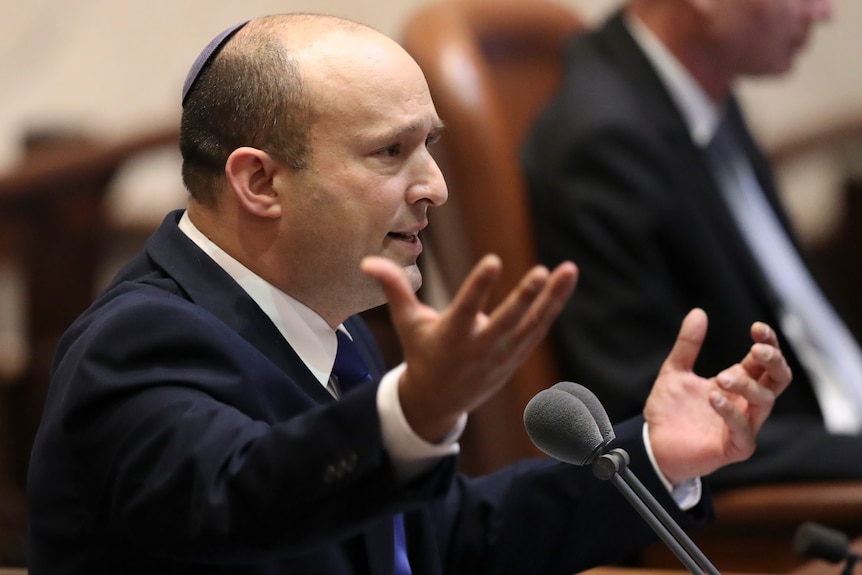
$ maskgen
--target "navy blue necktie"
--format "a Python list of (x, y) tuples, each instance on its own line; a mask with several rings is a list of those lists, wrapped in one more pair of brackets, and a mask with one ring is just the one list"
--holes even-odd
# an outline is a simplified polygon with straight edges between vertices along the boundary
[[(336, 332), (338, 344), (335, 362), (332, 373), (336, 377), (339, 395), (345, 394), (355, 387), (371, 379), (371, 375), (355, 344), (345, 332), (338, 330)], [(403, 523), (403, 516), (399, 514), (393, 518), (394, 526), (394, 552), (395, 566), (394, 575), (412, 575), (406, 551), (406, 540)]]
[(371, 379), (371, 375), (355, 344), (343, 330), (336, 330), (338, 345), (335, 361), (332, 372), (336, 378), (340, 396), (347, 393), (358, 385)]

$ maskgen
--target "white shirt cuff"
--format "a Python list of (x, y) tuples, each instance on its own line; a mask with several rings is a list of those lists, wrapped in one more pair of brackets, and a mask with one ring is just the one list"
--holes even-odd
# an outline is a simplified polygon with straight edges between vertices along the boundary
[(460, 449), (458, 441), (466, 425), (467, 413), (463, 413), (455, 426), (440, 443), (432, 444), (419, 437), (412, 429), (404, 417), (398, 392), (398, 382), (407, 365), (403, 363), (384, 375), (378, 388), (377, 397), (377, 407), (380, 417), (383, 442), (393, 462), (397, 476), (401, 481), (406, 482), (420, 475), (435, 465), (441, 458), (458, 454)]
[(698, 504), (702, 496), (702, 483), (700, 478), (696, 478), (685, 480), (675, 485), (670, 482), (659, 467), (655, 459), (650, 440), (648, 430), (648, 425), (645, 421), (642, 430), (643, 436), (643, 440), (648, 457), (655, 471), (665, 487), (681, 510), (689, 510)]

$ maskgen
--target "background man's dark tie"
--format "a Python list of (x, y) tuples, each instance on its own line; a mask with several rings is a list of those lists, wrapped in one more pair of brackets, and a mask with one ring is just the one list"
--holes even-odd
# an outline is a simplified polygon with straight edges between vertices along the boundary
[(862, 427), (862, 350), (814, 281), (767, 200), (748, 159), (729, 122), (724, 119), (706, 151), (718, 180), (720, 190), (741, 232), (783, 308), (779, 310), (781, 328), (811, 378), (828, 430), (838, 433), (857, 433)]

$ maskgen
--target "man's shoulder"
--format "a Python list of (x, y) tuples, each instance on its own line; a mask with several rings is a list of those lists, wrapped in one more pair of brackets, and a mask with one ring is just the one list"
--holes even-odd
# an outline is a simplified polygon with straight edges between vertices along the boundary
[(58, 356), (75, 344), (79, 345), (85, 341), (101, 340), (107, 343), (117, 343), (118, 339), (115, 334), (135, 334), (144, 335), (146, 322), (159, 317), (162, 324), (186, 321), (194, 315), (194, 306), (183, 297), (176, 284), (165, 278), (142, 281), (124, 281), (112, 285), (98, 296), (87, 310), (82, 313), (69, 327), (58, 344)]
[(646, 93), (652, 88), (643, 81), (643, 71), (636, 75), (632, 70), (633, 64), (624, 53), (612, 50), (600, 36), (588, 35), (573, 41), (568, 50), (560, 88), (548, 107), (549, 112), (571, 123), (586, 126), (620, 125), (634, 127), (644, 125), (649, 116), (643, 113), (650, 100)]
[(648, 142), (655, 138), (657, 132), (648, 101), (642, 98), (643, 92), (626, 72), (588, 43), (584, 43), (582, 52), (569, 59), (560, 88), (540, 113), (525, 142), (524, 157), (528, 159), (533, 155), (541, 159), (543, 165), (551, 158), (567, 163), (574, 152), (584, 149), (596, 151), (602, 148), (605, 142)]

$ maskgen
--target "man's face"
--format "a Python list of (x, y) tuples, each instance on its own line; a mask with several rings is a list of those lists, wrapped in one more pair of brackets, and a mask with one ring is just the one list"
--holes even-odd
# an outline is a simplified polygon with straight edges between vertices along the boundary
[(812, 24), (830, 18), (832, 9), (831, 0), (715, 0), (715, 10), (712, 21), (712, 30), (721, 46), (734, 75), (753, 75), (782, 74), (790, 69), (797, 55), (806, 44)]
[[(413, 60), (393, 41), (371, 34), (345, 36), (342, 42), (334, 41), (331, 46), (315, 48), (322, 54), (303, 70), (319, 116), (311, 132), (312, 154), (309, 168), (293, 175), (291, 188), (285, 206), (282, 227), (288, 241), (292, 290), (304, 294), (305, 303), (319, 310), (329, 305), (352, 314), (385, 302), (377, 283), (363, 275), (359, 267), (362, 258), (369, 255), (386, 256), (404, 268), (416, 290), (422, 282), (416, 263), (423, 247), (418, 234), (427, 224), (427, 208), (444, 203), (448, 194), (442, 175), (427, 147), (437, 139), (442, 127), (423, 75)], [(326, 298), (322, 305), (315, 305), (315, 297)]]

